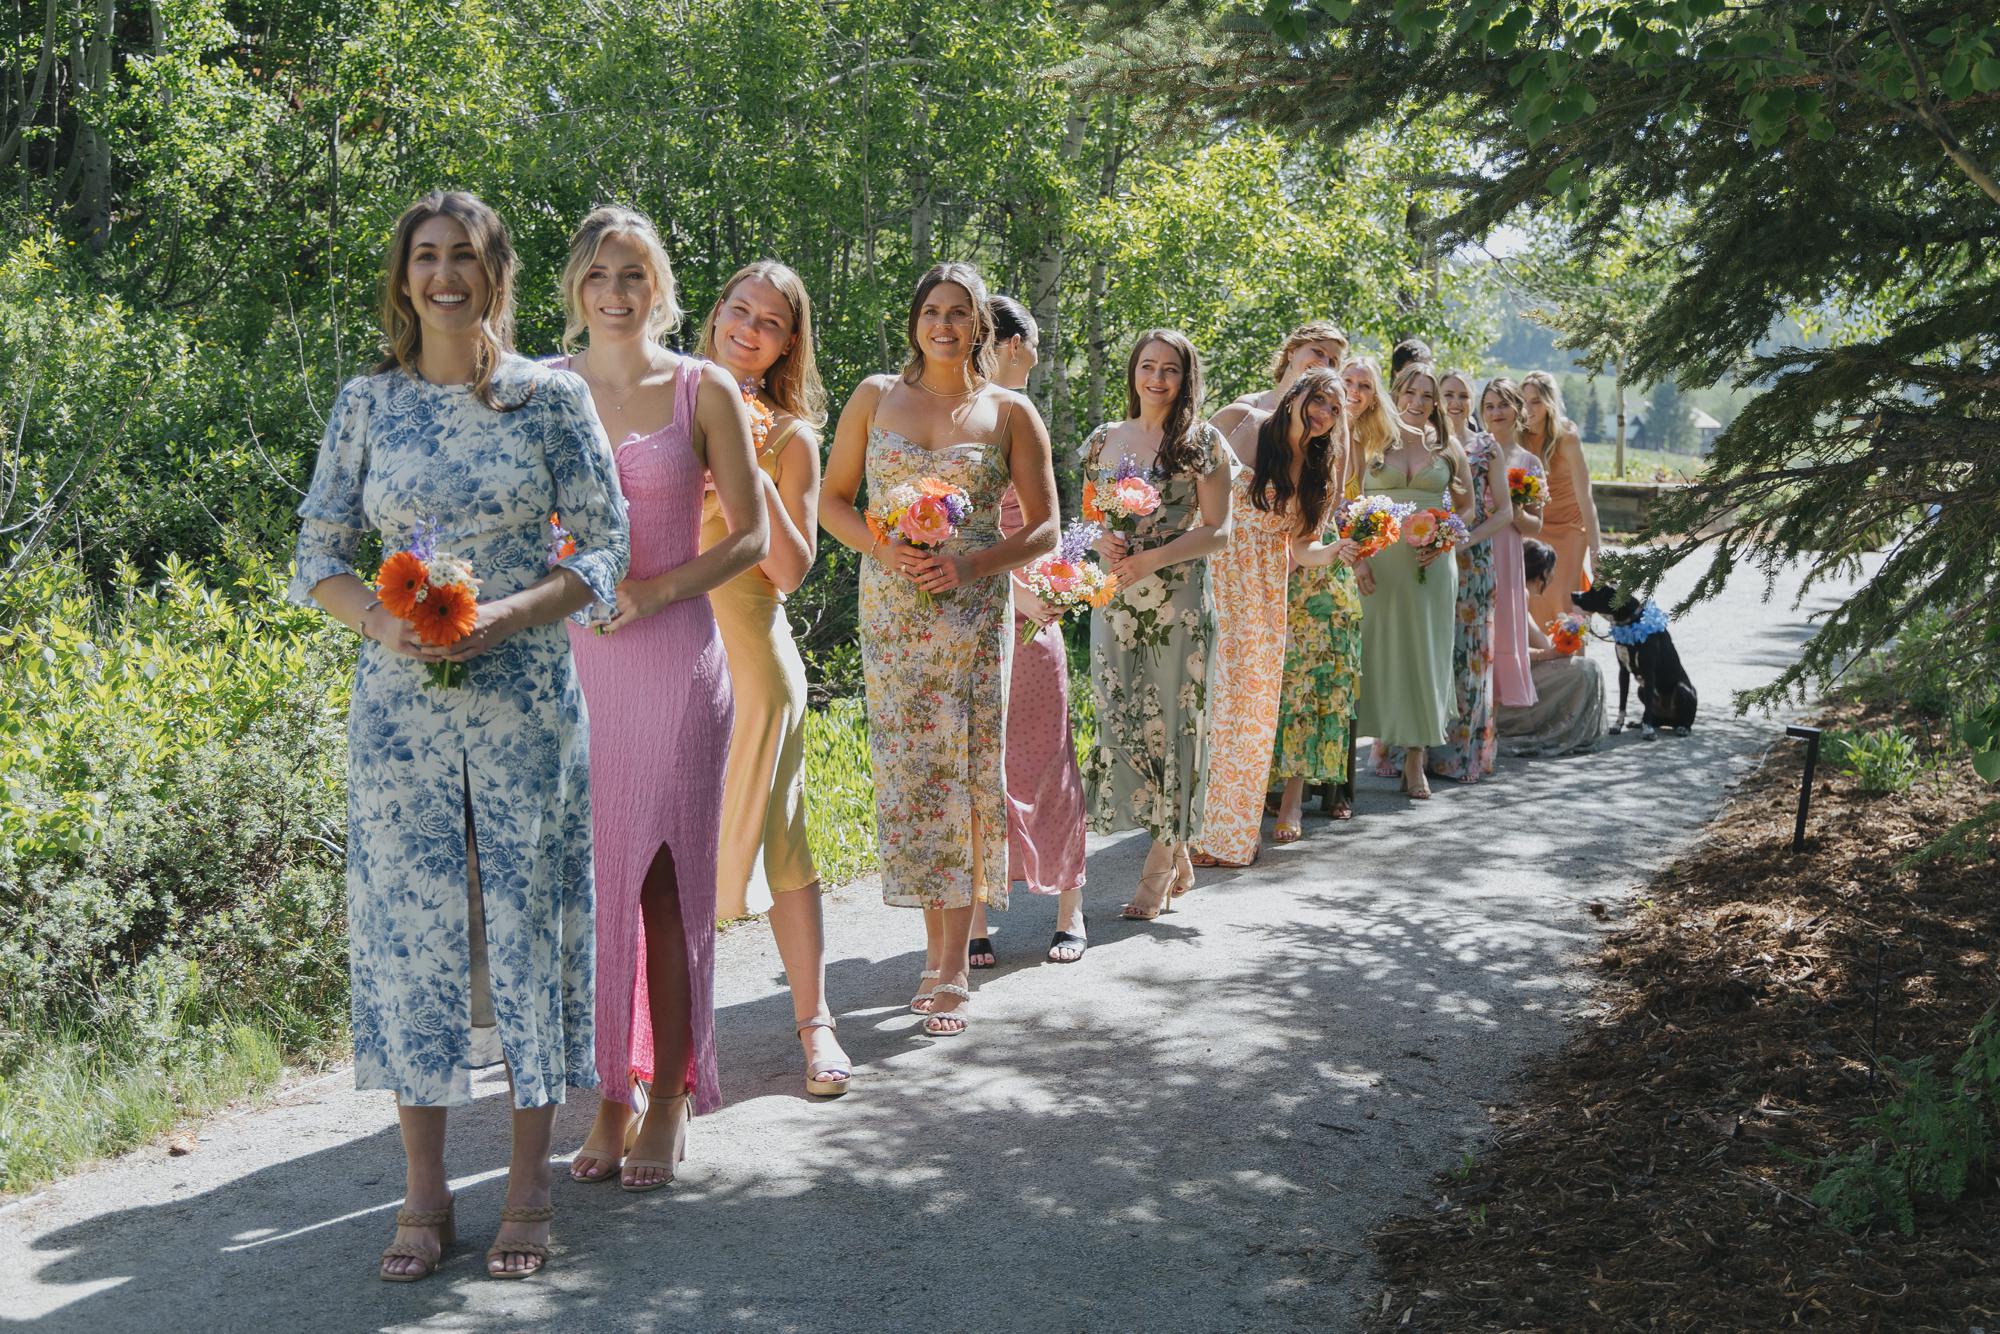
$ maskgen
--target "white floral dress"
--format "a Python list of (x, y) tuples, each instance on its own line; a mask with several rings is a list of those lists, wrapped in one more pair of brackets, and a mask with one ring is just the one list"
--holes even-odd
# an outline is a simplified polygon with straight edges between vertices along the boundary
[[(1207, 688), (1213, 652), (1214, 619), (1206, 558), (1172, 564), (1125, 589), (1091, 617), (1092, 682), (1098, 733), (1083, 774), (1092, 829), (1101, 834), (1142, 827), (1158, 841), (1200, 841), (1204, 798), (1207, 739)], [(1152, 514), (1140, 518), (1130, 539), (1132, 551), (1161, 546), (1199, 520), (1198, 480), (1218, 466), (1225, 444), (1213, 427), (1201, 427), (1200, 454), (1192, 470), (1167, 477), (1151, 476), (1162, 501)], [(1101, 425), (1086, 442), (1086, 473), (1093, 476), (1118, 460), (1100, 458), (1109, 425)]]
[[(407, 1106), (455, 1105), (470, 1101), (470, 1069), (487, 1061), (473, 1030), (491, 1023), (513, 1074), (517, 1107), (562, 1102), (565, 1086), (593, 1087), (593, 882), (586, 718), (567, 637), (559, 623), (522, 631), (471, 662), (463, 685), (432, 687), (423, 664), (365, 640), (360, 647), (349, 722), (348, 920), (356, 1087), (393, 1090)], [(432, 385), (400, 370), (356, 378), (337, 397), (302, 516), (290, 599), (309, 606), (314, 585), (353, 568), (367, 530), (380, 534), (384, 553), (406, 547), (421, 521), (439, 524), (438, 548), (469, 559), (486, 602), (517, 592), (547, 575), (548, 517), (558, 511), (577, 549), (560, 563), (584, 580), (606, 611), (627, 565), (627, 519), (608, 444), (581, 379), (509, 355), (494, 376), (498, 398), (524, 407), (501, 414), (460, 385)], [(467, 819), (477, 846), (483, 923), (471, 918)], [(489, 995), (475, 995), (474, 977), (490, 974)]]

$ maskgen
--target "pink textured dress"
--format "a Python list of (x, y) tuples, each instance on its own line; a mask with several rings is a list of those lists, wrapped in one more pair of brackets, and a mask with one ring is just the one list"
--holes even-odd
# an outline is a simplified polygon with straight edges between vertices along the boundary
[[(1025, 618), (1013, 618), (1017, 636), (1012, 663), (1005, 730), (1005, 783), (1008, 799), (1009, 876), (1035, 893), (1048, 894), (1081, 888), (1085, 881), (1085, 808), (1070, 715), (1068, 658), (1059, 627), (1044, 628), (1024, 645), (1017, 638)], [(1012, 534), (1023, 522), (1016, 492), (1010, 485), (1000, 502), (1000, 532)]]
[[(1525, 589), (1522, 535), (1510, 523), (1491, 538), (1495, 587), (1494, 597), (1493, 656), (1494, 685), (1498, 704), (1522, 709), (1538, 702), (1528, 652), (1528, 596)], [(1530, 471), (1547, 476), (1540, 463), (1531, 456)]]
[[(672, 857), (690, 975), (692, 1054), (686, 1078), (696, 1113), (712, 1112), (720, 1103), (713, 1029), (714, 912), (721, 803), (734, 712), (726, 656), (707, 597), (687, 598), (605, 637), (569, 626), (589, 720), (596, 896), (596, 1063), (604, 1097), (630, 1102), (629, 1077), (655, 1078), (640, 894), (655, 857)], [(706, 473), (691, 447), (691, 427), (703, 363), (688, 357), (678, 370), (672, 423), (649, 436), (631, 436), (615, 447), (615, 458), (632, 525), (630, 579), (651, 579), (697, 556)]]

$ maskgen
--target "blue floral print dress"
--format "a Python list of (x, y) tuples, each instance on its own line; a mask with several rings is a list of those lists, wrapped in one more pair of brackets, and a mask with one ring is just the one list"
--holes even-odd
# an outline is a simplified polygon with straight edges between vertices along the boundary
[[(496, 1033), (521, 1109), (563, 1101), (565, 1086), (595, 1087), (592, 1015), (594, 923), (586, 716), (568, 639), (559, 623), (521, 631), (472, 661), (462, 685), (432, 687), (424, 664), (362, 641), (349, 719), (348, 920), (356, 1087), (394, 1090), (406, 1106), (442, 1106), (470, 1102), (470, 1071), (494, 1056), (474, 1035)], [(486, 602), (521, 591), (549, 573), (549, 517), (558, 511), (577, 548), (559, 563), (584, 580), (597, 600), (586, 614), (606, 615), (628, 562), (627, 517), (610, 450), (581, 378), (508, 355), (493, 377), (498, 401), (525, 405), (504, 414), (484, 405), (466, 385), (433, 385), (399, 369), (351, 380), (336, 399), (302, 516), (289, 599), (306, 606), (320, 581), (354, 571), (365, 532), (379, 533), (384, 553), (407, 547), (420, 523), (438, 524), (437, 549), (469, 560)], [(482, 921), (472, 914), (468, 826), (477, 856)]]

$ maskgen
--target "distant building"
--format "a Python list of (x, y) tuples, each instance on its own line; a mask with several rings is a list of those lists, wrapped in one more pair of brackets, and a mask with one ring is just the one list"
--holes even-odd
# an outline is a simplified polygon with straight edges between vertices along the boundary
[[(1714, 440), (1723, 428), (1719, 421), (1699, 408), (1689, 404), (1690, 418), (1697, 437), (1697, 451), (1702, 457), (1711, 453)], [(1647, 408), (1642, 405), (1628, 406), (1626, 417), (1628, 447), (1636, 449), (1654, 449), (1660, 448), (1649, 440), (1646, 424)]]

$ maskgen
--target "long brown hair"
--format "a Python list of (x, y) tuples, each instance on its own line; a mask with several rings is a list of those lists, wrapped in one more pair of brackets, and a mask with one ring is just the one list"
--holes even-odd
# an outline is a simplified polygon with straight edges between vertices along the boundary
[(921, 374), (927, 358), (917, 339), (918, 319), (925, 301), (937, 286), (947, 283), (959, 284), (970, 296), (974, 314), (974, 337), (969, 362), (972, 371), (982, 380), (990, 380), (997, 358), (987, 284), (975, 266), (965, 262), (949, 261), (935, 265), (920, 278), (910, 304), (906, 326), (906, 336), (909, 352), (901, 376), (913, 384)]
[(745, 281), (762, 280), (775, 289), (790, 307), (793, 323), (793, 342), (765, 373), (761, 394), (778, 408), (816, 428), (825, 425), (827, 396), (817, 368), (811, 301), (802, 278), (792, 268), (778, 261), (764, 258), (742, 267), (728, 279), (703, 323), (700, 352), (704, 358), (715, 360), (714, 339), (717, 320), (734, 289)]
[(1209, 429), (1201, 417), (1205, 392), (1200, 358), (1187, 336), (1173, 329), (1157, 328), (1146, 330), (1136, 339), (1128, 356), (1126, 418), (1136, 420), (1142, 413), (1136, 382), (1137, 365), (1146, 346), (1157, 341), (1171, 347), (1182, 360), (1183, 379), (1180, 391), (1169, 411), (1155, 465), (1160, 476), (1169, 477), (1192, 471), (1200, 455), (1197, 433)]
[(486, 307), (481, 313), (472, 391), (488, 408), (507, 413), (526, 405), (533, 391), (514, 404), (500, 402), (492, 382), (502, 357), (513, 350), (515, 253), (507, 229), (493, 209), (468, 191), (430, 191), (409, 206), (397, 220), (385, 258), (379, 308), (383, 356), (376, 368), (377, 374), (398, 369), (417, 377), (423, 330), (412, 298), (405, 286), (415, 230), (433, 218), (451, 217), (463, 226), (488, 283)]
[[(1294, 353), (1300, 348), (1316, 342), (1337, 342), (1341, 345), (1343, 361), (1349, 346), (1349, 340), (1343, 331), (1330, 321), (1313, 321), (1301, 325), (1291, 331), (1272, 361), (1271, 378), (1274, 386), (1282, 382), (1285, 372)], [(1337, 363), (1334, 369), (1341, 368)]]
[(1396, 374), (1392, 392), (1397, 401), (1396, 413), (1400, 416), (1400, 397), (1411, 381), (1420, 376), (1431, 379), (1433, 383), (1433, 403), (1427, 423), (1437, 443), (1433, 448), (1430, 436), (1426, 436), (1423, 446), (1431, 454), (1448, 455), (1455, 438), (1451, 434), (1449, 421), (1443, 410), (1440, 379), (1434, 365), (1424, 361), (1412, 361)]
[(1576, 429), (1573, 422), (1567, 417), (1560, 388), (1552, 373), (1538, 370), (1523, 376), (1521, 388), (1535, 387), (1545, 407), (1544, 426), (1537, 439), (1531, 441), (1524, 410), (1521, 424), (1517, 430), (1517, 441), (1547, 463), (1563, 433)]
[[(1323, 529), (1335, 490), (1336, 459), (1346, 452), (1348, 434), (1345, 397), (1339, 375), (1329, 367), (1312, 367), (1302, 372), (1258, 430), (1254, 468), (1249, 493), (1254, 507), (1265, 512), (1285, 512), (1296, 498), (1297, 531), (1303, 536), (1317, 536)], [(1290, 475), (1292, 418), (1314, 394), (1324, 397), (1334, 409), (1334, 423), (1327, 432), (1306, 438), (1302, 443), (1303, 459), (1296, 489)]]

